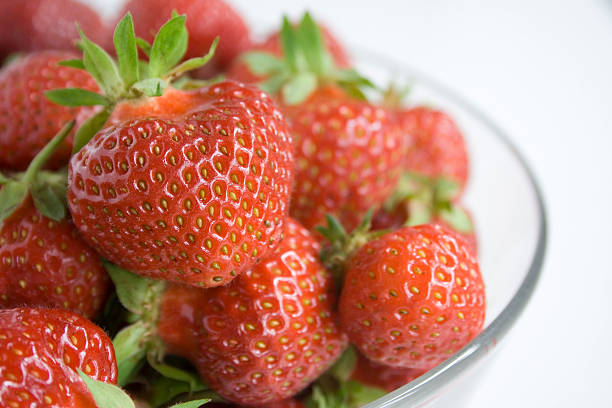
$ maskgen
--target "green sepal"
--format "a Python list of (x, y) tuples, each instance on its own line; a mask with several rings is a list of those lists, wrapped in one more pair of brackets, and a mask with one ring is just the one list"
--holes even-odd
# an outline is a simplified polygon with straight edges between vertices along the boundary
[[(176, 401), (179, 396), (186, 396), (192, 400), (201, 400), (203, 399), (220, 402), (222, 401), (218, 395), (209, 390), (208, 386), (200, 382), (195, 389), (191, 389), (188, 383), (163, 376), (155, 376), (151, 385), (151, 392), (147, 401), (154, 407), (163, 406), (168, 406), (171, 401)], [(198, 395), (194, 395), (197, 391)]]
[(132, 17), (129, 12), (120, 20), (115, 29), (113, 40), (117, 56), (119, 73), (127, 90), (135, 83), (139, 81), (138, 54), (138, 50)]
[(280, 58), (270, 53), (261, 51), (250, 51), (252, 52), (247, 52), (240, 57), (248, 66), (251, 72), (257, 75), (261, 75), (265, 76), (280, 72), (285, 69), (285, 62)]
[(85, 121), (78, 130), (75, 135), (73, 145), (73, 154), (78, 153), (84, 145), (86, 145), (103, 127), (109, 118), (115, 105), (109, 105)]
[(104, 96), (88, 90), (77, 88), (64, 88), (62, 89), (57, 89), (46, 91), (44, 94), (49, 100), (59, 105), (72, 107), (81, 106), (85, 106), (108, 105), (109, 103), (108, 99)]
[(162, 26), (154, 40), (151, 50), (149, 62), (150, 77), (162, 77), (172, 69), (183, 57), (187, 51), (188, 35), (185, 25), (186, 15), (180, 15), (172, 18)]
[(107, 383), (95, 380), (84, 373), (79, 369), (77, 369), (78, 374), (84, 382), (91, 394), (98, 408), (135, 408), (135, 404), (128, 394), (120, 388), (112, 384)]
[(171, 83), (172, 87), (177, 89), (184, 90), (193, 90), (201, 88), (207, 86), (211, 86), (215, 84), (219, 83), (225, 80), (225, 75), (220, 74), (208, 79), (204, 80), (200, 79), (196, 79), (186, 76), (184, 76)]
[(176, 381), (180, 381), (186, 383), (188, 386), (188, 391), (190, 392), (209, 388), (204, 384), (203, 384), (198, 376), (192, 373), (177, 367), (162, 362), (156, 361), (159, 359), (152, 353), (147, 353), (147, 361), (152, 368), (165, 378), (169, 378)]
[(259, 87), (265, 92), (271, 95), (277, 94), (283, 86), (283, 85), (291, 76), (287, 73), (282, 73), (278, 75), (273, 75), (268, 78), (259, 84)]
[(117, 295), (122, 305), (129, 311), (138, 315), (142, 315), (145, 311), (146, 305), (152, 290), (161, 291), (155, 287), (163, 286), (163, 282), (149, 279), (137, 275), (111, 263), (105, 261), (104, 265), (112, 280), (115, 286)]
[(211, 401), (211, 399), (197, 399), (199, 400), (195, 400), (178, 403), (174, 405), (173, 405), (169, 408), (198, 408), (203, 405)]
[(333, 246), (335, 243), (344, 244), (348, 239), (348, 235), (346, 231), (338, 219), (331, 214), (327, 214), (326, 217), (327, 226), (316, 226), (315, 230), (325, 237)]
[(321, 34), (319, 28), (308, 12), (306, 12), (301, 21), (298, 28), (298, 41), (304, 57), (310, 68), (318, 76), (324, 75), (328, 71), (330, 67), (323, 66), (325, 59), (323, 56), (327, 51), (324, 46)]
[(357, 362), (357, 352), (351, 344), (343, 353), (340, 357), (328, 371), (333, 377), (342, 382), (347, 381), (350, 379), (355, 369)]
[(11, 180), (11, 179), (8, 178), (1, 173), (0, 174), (0, 185), (5, 184)]
[(168, 85), (168, 82), (162, 79), (158, 78), (148, 78), (138, 82), (133, 85), (133, 89), (137, 90), (145, 95), (152, 97), (162, 96), (164, 92)]
[(317, 87), (317, 78), (313, 72), (303, 71), (290, 78), (282, 87), (282, 95), (284, 103), (291, 105), (297, 104), (305, 100)]
[(151, 49), (151, 45), (147, 41), (140, 37), (136, 37), (136, 42), (139, 49), (148, 57), (150, 57)]
[(109, 54), (99, 46), (88, 39), (82, 31), (78, 28), (81, 39), (81, 46), (83, 50), (83, 62), (86, 69), (93, 77), (109, 100), (117, 100), (125, 90), (125, 86), (119, 74), (118, 68), (115, 62)]
[(34, 205), (43, 216), (56, 221), (60, 221), (65, 218), (66, 212), (65, 201), (63, 197), (58, 195), (56, 190), (54, 190), (52, 186), (44, 183), (38, 183), (31, 189), (31, 193)]
[(146, 346), (147, 334), (150, 329), (141, 320), (119, 331), (113, 340), (113, 344), (118, 368), (118, 384), (122, 386), (128, 384), (144, 363), (144, 359), (146, 354)]
[(284, 60), (290, 72), (297, 72), (298, 62), (297, 37), (296, 32), (287, 16), (283, 16), (282, 24), (280, 32), (281, 45), (283, 50)]
[(58, 65), (62, 66), (71, 67), (73, 68), (85, 70), (86, 69), (82, 59), (68, 59), (70, 60), (65, 60), (58, 62)]
[(0, 224), (12, 214), (23, 202), (26, 198), (28, 193), (28, 184), (18, 181), (8, 181), (0, 190)]
[(175, 78), (180, 76), (186, 72), (202, 67), (210, 61), (214, 55), (218, 45), (219, 41), (219, 37), (217, 36), (209, 48), (209, 50), (205, 56), (199, 57), (189, 59), (183, 62), (168, 72), (166, 79), (170, 81)]
[(467, 234), (474, 232), (474, 227), (471, 219), (467, 212), (464, 209), (457, 205), (451, 205), (449, 209), (440, 210), (437, 215), (448, 225), (453, 229), (459, 232)]

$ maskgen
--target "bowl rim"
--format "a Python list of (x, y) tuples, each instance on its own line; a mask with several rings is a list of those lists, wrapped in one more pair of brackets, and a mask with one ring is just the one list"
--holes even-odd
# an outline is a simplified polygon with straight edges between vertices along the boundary
[(547, 246), (548, 224), (543, 195), (535, 174), (520, 151), (511, 140), (510, 136), (503, 130), (478, 107), (449, 86), (421, 71), (401, 62), (375, 52), (358, 48), (352, 50), (351, 54), (384, 68), (391, 72), (401, 72), (417, 79), (419, 83), (425, 84), (461, 107), (488, 128), (506, 146), (525, 172), (535, 196), (539, 218), (536, 249), (525, 277), (509, 302), (500, 313), (478, 336), (447, 360), (411, 382), (367, 404), (362, 408), (389, 408), (407, 403), (406, 398), (418, 405), (428, 402), (435, 397), (437, 391), (451, 384), (459, 375), (475, 365), (497, 345), (509, 331), (519, 318), (534, 293), (541, 274)]

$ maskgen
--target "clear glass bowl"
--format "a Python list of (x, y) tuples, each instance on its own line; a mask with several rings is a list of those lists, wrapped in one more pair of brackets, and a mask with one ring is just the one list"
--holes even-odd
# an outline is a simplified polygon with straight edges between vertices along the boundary
[(487, 315), (484, 331), (471, 342), (445, 362), (408, 384), (364, 406), (368, 408), (458, 406), (470, 396), (466, 386), (476, 383), (471, 377), (483, 371), (482, 363), (490, 360), (491, 353), (518, 319), (533, 293), (539, 278), (546, 246), (546, 216), (541, 193), (533, 174), (508, 136), (491, 120), (470, 103), (444, 85), (420, 72), (369, 52), (359, 51), (354, 53), (358, 69), (381, 85), (391, 83), (411, 85), (409, 104), (423, 104), (442, 109), (453, 116), (466, 137), (471, 160), (470, 179), (463, 201), (474, 215), (479, 244), (479, 259), (486, 286), (487, 302)]

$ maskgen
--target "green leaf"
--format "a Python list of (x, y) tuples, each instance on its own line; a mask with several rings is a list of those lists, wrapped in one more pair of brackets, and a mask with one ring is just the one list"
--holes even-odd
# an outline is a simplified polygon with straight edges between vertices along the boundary
[(115, 337), (113, 341), (118, 368), (118, 384), (123, 385), (127, 384), (143, 363), (146, 352), (147, 333), (150, 329), (141, 321), (139, 321), (121, 330)]
[(84, 106), (107, 105), (109, 102), (105, 96), (84, 89), (76, 88), (66, 88), (62, 89), (57, 89), (46, 91), (45, 96), (53, 102), (60, 105), (73, 107), (78, 106)]
[(40, 213), (46, 217), (56, 221), (60, 221), (65, 218), (66, 212), (65, 203), (62, 198), (59, 197), (50, 185), (43, 184), (31, 190), (34, 206), (40, 211)]
[(311, 72), (304, 71), (306, 72), (300, 72), (283, 85), (282, 90), (283, 101), (289, 105), (295, 105), (305, 100), (317, 87), (317, 77)]
[(323, 56), (326, 51), (324, 46), (319, 28), (308, 12), (306, 12), (301, 21), (298, 30), (298, 40), (305, 58), (310, 68), (315, 74), (320, 75), (324, 74)]
[(129, 11), (117, 25), (115, 30), (113, 39), (117, 55), (119, 72), (124, 83), (127, 89), (139, 80), (138, 57), (138, 50), (132, 17)]
[(376, 387), (367, 386), (359, 382), (351, 380), (343, 384), (343, 389), (344, 387), (349, 401), (347, 405), (350, 407), (358, 408), (366, 404), (386, 395), (386, 391), (380, 388)]
[(464, 209), (457, 205), (451, 205), (449, 209), (440, 211), (438, 212), (438, 216), (447, 224), (453, 229), (459, 232), (464, 233), (472, 233), (474, 229), (472, 221), (468, 213)]
[(153, 283), (150, 279), (145, 278), (130, 272), (120, 267), (108, 262), (103, 263), (115, 286), (117, 294), (122, 305), (130, 311), (139, 315), (143, 313), (145, 304), (149, 295), (148, 291)]
[(134, 84), (133, 88), (146, 95), (152, 97), (162, 96), (168, 84), (165, 80), (158, 78), (148, 78), (150, 79), (145, 79)]
[(280, 35), (284, 58), (285, 63), (291, 72), (297, 72), (297, 52), (298, 44), (296, 31), (286, 15), (283, 18), (281, 30)]
[(139, 49), (148, 57), (150, 57), (151, 50), (151, 46), (147, 41), (142, 38), (138, 37), (136, 37), (136, 42)]
[(282, 74), (272, 76), (259, 84), (260, 89), (269, 94), (274, 95), (278, 93), (284, 84), (289, 78), (289, 73), (280, 73)]
[(201, 57), (192, 58), (182, 63), (173, 69), (167, 74), (167, 78), (172, 78), (177, 77), (191, 70), (193, 70), (203, 66), (211, 60), (215, 52), (219, 42), (219, 37), (216, 37), (211, 45), (207, 54)]
[(169, 408), (198, 408), (203, 405), (211, 401), (210, 399), (200, 399), (196, 400), (188, 401), (173, 405)]
[(175, 16), (161, 27), (153, 43), (151, 51), (149, 63), (150, 67), (150, 74), (152, 78), (162, 77), (182, 59), (187, 49), (188, 35), (185, 25), (186, 16)]
[(164, 377), (179, 381), (186, 382), (189, 386), (189, 390), (193, 391), (197, 389), (201, 389), (202, 384), (200, 380), (199, 376), (177, 367), (172, 366), (164, 363), (157, 362), (153, 356), (154, 355), (150, 354), (147, 356), (147, 360), (151, 367)]
[(85, 70), (86, 69), (82, 59), (68, 59), (70, 60), (65, 60), (58, 62), (58, 65), (62, 66), (71, 67), (73, 68)]
[(265, 52), (255, 51), (244, 53), (241, 57), (249, 67), (250, 71), (257, 75), (265, 76), (280, 72), (285, 68), (285, 64), (283, 60), (272, 54)]
[(28, 191), (28, 187), (26, 183), (15, 181), (8, 181), (0, 190), (0, 224), (12, 214), (21, 204), (26, 198)]
[(78, 130), (75, 135), (74, 140), (73, 154), (75, 154), (97, 134), (104, 126), (111, 114), (114, 107), (113, 105), (109, 105), (96, 114), (85, 121)]
[(99, 381), (96, 380), (88, 376), (79, 369), (77, 369), (78, 374), (85, 383), (88, 389), (92, 395), (98, 408), (135, 408), (135, 405), (131, 398), (120, 388), (114, 385)]
[(352, 375), (354, 371), (357, 361), (357, 354), (353, 346), (349, 346), (344, 352), (338, 360), (330, 369), (330, 373), (338, 380), (342, 382), (348, 381)]
[(459, 183), (454, 180), (444, 177), (438, 177), (434, 182), (434, 190), (435, 198), (436, 202), (443, 201), (449, 201), (456, 197), (459, 193), (460, 189)]
[(108, 53), (99, 46), (88, 39), (79, 28), (79, 32), (81, 37), (81, 43), (83, 50), (83, 63), (87, 70), (94, 78), (107, 97), (115, 102), (123, 92), (125, 87), (122, 81), (115, 63)]

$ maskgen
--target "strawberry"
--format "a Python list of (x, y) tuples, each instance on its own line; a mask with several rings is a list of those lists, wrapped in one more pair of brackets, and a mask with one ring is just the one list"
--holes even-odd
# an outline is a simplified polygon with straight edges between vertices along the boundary
[(44, 216), (35, 208), (30, 197), (5, 221), (0, 228), (0, 307), (5, 308), (15, 307), (19, 305), (52, 307), (68, 309), (89, 318), (95, 317), (101, 310), (110, 286), (110, 281), (96, 253), (81, 240), (74, 225), (67, 220), (55, 221)]
[(392, 367), (376, 363), (366, 358), (362, 354), (358, 353), (356, 365), (350, 379), (367, 385), (380, 388), (388, 392), (390, 392), (408, 383), (422, 375), (426, 371), (410, 368), (396, 367)]
[[(330, 277), (318, 260), (318, 245), (306, 229), (293, 220), (288, 221), (281, 244), (273, 254), (226, 286), (207, 290), (189, 289), (198, 292), (183, 297), (195, 301), (197, 306), (181, 306), (177, 296), (170, 297), (173, 307), (163, 306), (159, 325), (161, 338), (167, 341), (169, 348), (186, 356), (196, 364), (203, 379), (226, 400), (248, 405), (260, 405), (289, 398), (304, 388), (321, 374), (340, 354), (346, 345), (346, 338), (339, 332), (334, 319), (329, 292), (332, 284)], [(191, 335), (177, 336), (175, 331), (185, 330), (191, 321)]]
[(106, 48), (110, 45), (111, 33), (108, 26), (101, 19), (94, 10), (78, 1), (74, 0), (0, 0), (0, 7), (2, 13), (0, 17), (0, 56), (5, 56), (14, 52), (26, 52), (52, 49), (57, 50), (73, 50), (79, 37), (75, 22), (87, 33)]
[(441, 111), (423, 107), (414, 108), (397, 112), (398, 121), (403, 132), (409, 136), (412, 142), (404, 160), (405, 167), (408, 171), (432, 178), (444, 177), (458, 183), (460, 188), (457, 195), (464, 189), (468, 178), (468, 156), (463, 135), (455, 123), (449, 115)]
[(267, 79), (260, 85), (279, 99), (293, 135), (295, 147), (295, 186), (291, 204), (290, 214), (309, 229), (324, 222), (326, 213), (334, 214), (349, 228), (355, 227), (368, 209), (380, 207), (393, 190), (401, 171), (400, 163), (405, 152), (404, 138), (396, 125), (393, 115), (366, 101), (361, 88), (373, 85), (353, 70), (337, 67), (323, 45), (322, 34), (310, 15), (306, 14), (297, 27), (293, 27), (285, 17), (280, 35), (283, 45), (283, 59), (268, 53), (258, 52), (250, 53), (244, 56), (251, 69)]
[[(42, 51), (29, 54), (3, 68), (0, 72), (0, 168), (14, 170), (24, 170), (33, 158), (62, 127), (64, 123), (73, 118), (83, 118), (92, 113), (90, 108), (59, 106), (45, 98), (44, 92), (55, 88), (78, 87), (97, 92), (98, 88), (93, 78), (86, 72), (71, 67), (57, 65), (60, 61), (75, 58), (72, 53), (61, 51)], [(65, 140), (48, 164), (52, 168), (58, 168), (67, 164), (72, 148), (72, 135)]]
[(136, 33), (146, 40), (152, 40), (154, 34), (171, 15), (174, 10), (187, 15), (188, 19), (187, 27), (190, 39), (186, 56), (192, 58), (205, 54), (218, 35), (220, 39), (220, 44), (212, 64), (206, 66), (208, 74), (220, 71), (227, 67), (236, 56), (250, 46), (249, 29), (240, 15), (225, 0), (129, 0), (125, 6), (123, 13), (132, 12), (135, 22)]
[(371, 240), (351, 254), (345, 266), (346, 273), (338, 307), (340, 322), (352, 342), (364, 356), (377, 363), (391, 366), (427, 370), (439, 364), (474, 338), (482, 329), (485, 313), (485, 297), (483, 280), (475, 257), (467, 243), (455, 233), (439, 225), (425, 225), (406, 227)]
[(97, 406), (78, 370), (89, 378), (111, 384), (116, 382), (117, 370), (114, 351), (110, 340), (102, 330), (86, 319), (68, 311), (57, 309), (41, 309), (17, 308), (0, 310), (0, 399), (2, 406), (18, 408), (45, 406), (83, 408)]
[[(317, 24), (321, 33), (324, 47), (329, 53), (338, 67), (348, 68), (351, 64), (347, 53), (344, 47), (338, 39), (332, 34), (328, 28), (320, 24)], [(246, 61), (241, 58), (236, 58), (231, 65), (226, 73), (228, 77), (246, 83), (253, 83), (262, 81), (264, 78), (253, 71), (247, 63), (249, 56), (245, 54)], [(248, 52), (260, 52), (274, 55), (278, 57), (283, 57), (283, 50), (280, 30), (268, 36), (262, 43), (253, 45)]]

